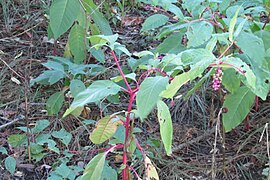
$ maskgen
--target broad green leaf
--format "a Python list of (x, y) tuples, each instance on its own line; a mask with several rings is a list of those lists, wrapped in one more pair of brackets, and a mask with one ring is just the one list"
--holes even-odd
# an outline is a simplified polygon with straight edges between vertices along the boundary
[(210, 23), (203, 21), (199, 22), (196, 22), (191, 24), (186, 34), (188, 39), (187, 47), (197, 47), (203, 44), (210, 39), (213, 31), (213, 27)]
[(100, 179), (103, 180), (118, 180), (118, 176), (116, 170), (115, 170), (106, 163), (104, 166), (104, 168), (102, 172), (102, 174)]
[(45, 63), (42, 63), (42, 65), (50, 69), (52, 69), (60, 72), (65, 73), (64, 68), (64, 66), (63, 65), (59, 63), (54, 61), (49, 60)]
[(59, 154), (60, 152), (58, 148), (56, 147), (56, 143), (55, 141), (51, 139), (51, 134), (40, 134), (36, 139), (36, 143), (43, 146), (45, 144), (47, 145), (49, 150), (53, 151)]
[(165, 148), (167, 155), (171, 155), (172, 151), (171, 149), (172, 145), (173, 133), (173, 128), (171, 116), (168, 106), (161, 100), (160, 99), (157, 103), (158, 114), (158, 118), (160, 126), (160, 130), (161, 138)]
[(168, 11), (172, 12), (173, 13), (180, 19), (184, 19), (184, 16), (180, 8), (173, 4), (169, 5)]
[(136, 103), (138, 111), (138, 113), (141, 119), (142, 120), (147, 117), (154, 107), (159, 99), (159, 96), (161, 92), (165, 89), (168, 83), (168, 78), (166, 77), (156, 76), (158, 77), (150, 77), (146, 79), (141, 83), (140, 88), (137, 94), (136, 99)]
[(102, 34), (107, 35), (111, 35), (113, 34), (110, 26), (108, 21), (104, 18), (103, 14), (98, 11), (98, 8), (93, 1), (94, 0), (83, 0), (82, 3), (87, 12), (88, 12), (93, 19), (95, 23), (98, 27), (102, 33)]
[(195, 17), (199, 17), (204, 10), (205, 10), (205, 6), (202, 6), (202, 3), (205, 1), (203, 0), (182, 0), (183, 4), (182, 2), (182, 7), (192, 14), (194, 18)]
[(249, 88), (245, 86), (238, 88), (238, 90), (233, 94), (227, 95), (225, 101), (223, 105), (223, 108), (227, 108), (228, 112), (227, 113), (223, 113), (222, 117), (224, 127), (226, 132), (228, 132), (239, 125), (242, 122), (249, 112), (255, 98), (255, 96)]
[(211, 51), (210, 51), (206, 49), (189, 49), (185, 51), (183, 51), (181, 57), (181, 61), (182, 61), (184, 65), (194, 65), (194, 69), (196, 66), (200, 66), (206, 64), (208, 65), (209, 62), (214, 62), (214, 61), (216, 58)]
[(97, 43), (93, 45), (92, 48), (94, 48), (98, 49), (103, 46), (106, 46), (108, 42), (108, 46), (113, 50), (115, 49), (115, 45), (116, 41), (117, 40), (119, 36), (118, 34), (113, 34), (115, 35), (95, 35), (90, 37), (90, 41), (93, 41)]
[(240, 86), (240, 81), (237, 76), (236, 73), (238, 71), (233, 70), (235, 69), (229, 68), (231, 69), (227, 69), (223, 71), (224, 75), (223, 73), (222, 79), (222, 83), (229, 92), (233, 94), (233, 93), (237, 91)]
[(43, 150), (44, 152), (44, 148), (40, 145), (35, 143), (31, 143), (30, 148), (31, 155), (41, 154), (42, 152)]
[(49, 97), (49, 98), (46, 103), (46, 108), (48, 112), (48, 116), (49, 115), (57, 114), (60, 110), (64, 102), (64, 92), (57, 92), (55, 93)]
[(182, 60), (184, 61), (188, 64), (189, 62), (191, 65), (191, 69), (188, 71), (176, 76), (167, 87), (165, 91), (162, 92), (160, 96), (166, 98), (172, 98), (177, 92), (181, 87), (183, 85), (189, 81), (190, 81), (200, 76), (205, 70), (215, 59), (214, 55), (210, 52), (206, 50), (197, 49), (195, 50), (189, 50), (184, 54), (182, 56)]
[[(241, 76), (241, 77), (245, 79), (243, 82), (248, 86), (252, 88), (255, 88), (256, 84), (256, 77), (255, 75), (248, 65), (239, 58), (231, 57), (227, 58), (222, 58), (223, 65), (221, 66), (226, 66), (231, 65), (228, 67), (234, 68)], [(241, 72), (238, 71), (241, 70)], [(242, 74), (243, 72), (244, 74), (244, 75)]]
[(156, 14), (151, 16), (146, 19), (142, 26), (141, 32), (143, 32), (151, 30), (159, 27), (165, 24), (166, 24), (169, 19), (170, 18), (162, 14)]
[(233, 38), (237, 38), (237, 37), (243, 29), (244, 26), (247, 21), (247, 19), (243, 19), (245, 20), (242, 20), (240, 24), (238, 26), (236, 30), (237, 31), (235, 31), (233, 36), (235, 37)]
[(222, 0), (222, 2), (220, 4), (220, 10), (221, 12), (224, 11), (230, 6), (231, 0)]
[(157, 52), (162, 53), (180, 53), (182, 51), (186, 49), (186, 47), (182, 44), (182, 40), (184, 33), (182, 32), (177, 32), (172, 34), (163, 41), (156, 49)]
[(16, 161), (12, 156), (8, 156), (5, 160), (5, 168), (13, 175), (15, 173), (16, 165)]
[(256, 77), (256, 84), (254, 89), (254, 87), (250, 87), (255, 94), (264, 100), (265, 100), (270, 89), (270, 84), (265, 82), (269, 81), (270, 73), (268, 67), (268, 63), (266, 59), (265, 60), (266, 51), (265, 53), (264, 41), (260, 38), (251, 33), (241, 32), (237, 38), (236, 41), (237, 46), (245, 53), (237, 56), (250, 65), (252, 66), (250, 67), (254, 73)]
[(73, 79), (70, 84), (70, 90), (73, 97), (77, 97), (75, 96), (77, 95), (81, 92), (85, 90), (86, 88), (84, 84), (81, 80)]
[(59, 37), (69, 29), (72, 25), (77, 17), (79, 12), (80, 12), (80, 4), (78, 0), (54, 0), (50, 8), (50, 27), (53, 33), (55, 39), (57, 39)]
[(264, 45), (265, 49), (266, 50), (270, 48), (270, 32), (269, 31), (261, 30), (254, 33), (254, 34), (263, 40)]
[(125, 46), (126, 45), (119, 44), (121, 43), (116, 42), (115, 44), (114, 42), (114, 49), (117, 54), (121, 55), (121, 53), (125, 53), (126, 55), (131, 56), (131, 54)]
[(93, 55), (95, 59), (101, 63), (104, 63), (105, 61), (105, 57), (104, 52), (100, 49), (98, 50), (94, 48), (91, 48), (90, 51), (91, 54)]
[(196, 78), (190, 76), (190, 72), (185, 72), (175, 77), (172, 81), (167, 87), (166, 90), (163, 91), (160, 95), (161, 97), (168, 98), (172, 98), (177, 92), (181, 87), (181, 86), (185, 84), (190, 80)]
[(80, 64), (84, 61), (86, 49), (88, 45), (88, 41), (85, 41), (85, 37), (86, 33), (83, 27), (76, 23), (76, 24), (73, 25), (69, 34), (68, 41), (70, 50), (74, 57), (74, 61), (76, 64)]
[(216, 46), (217, 42), (217, 37), (213, 36), (208, 42), (206, 45), (206, 50), (211, 51), (209, 52), (213, 52)]
[(66, 165), (66, 163), (63, 163), (55, 169), (55, 173), (56, 173), (62, 177), (62, 179), (72, 179), (67, 177), (70, 177), (73, 173), (74, 175), (74, 172), (71, 168)]
[(0, 153), (7, 155), (8, 155), (8, 154), (7, 150), (3, 147), (1, 145), (0, 149)]
[(240, 6), (235, 13), (235, 14), (231, 20), (230, 22), (229, 29), (229, 39), (232, 43), (233, 41), (233, 36), (234, 30), (236, 23), (239, 12), (241, 8), (241, 6)]
[(36, 122), (35, 126), (32, 130), (33, 133), (40, 133), (47, 128), (50, 124), (51, 123), (47, 120), (40, 120)]
[(72, 138), (72, 134), (68, 132), (64, 129), (63, 128), (59, 131), (54, 131), (52, 132), (52, 136), (61, 140), (61, 142), (65, 144), (67, 147), (70, 142)]
[[(124, 76), (128, 79), (132, 79), (130, 80), (136, 81), (136, 74), (134, 73), (129, 73), (131, 74), (127, 74)], [(119, 82), (119, 81), (123, 80), (123, 77), (121, 76), (117, 76), (110, 79), (115, 82)]]
[(182, 21), (179, 22), (174, 24), (167, 25), (161, 28), (161, 29), (158, 35), (157, 34), (158, 39), (160, 39), (173, 32), (176, 32), (181, 30), (184, 29), (189, 28), (187, 27), (191, 24), (190, 23), (186, 23)]
[(101, 119), (96, 123), (96, 127), (93, 131), (90, 136), (90, 140), (95, 144), (100, 144), (112, 137), (115, 133), (119, 124), (119, 122), (112, 121), (116, 118), (112, 118), (111, 116), (107, 116)]
[(8, 142), (12, 147), (16, 147), (20, 145), (22, 145), (22, 144), (27, 142), (27, 138), (25, 134), (13, 134), (15, 135), (10, 135), (8, 138)]
[(93, 103), (99, 101), (107, 96), (117, 94), (120, 90), (120, 86), (119, 86), (113, 82), (108, 80), (100, 80), (94, 82), (86, 89), (78, 94), (74, 99), (70, 107), (65, 113), (63, 116), (64, 117), (65, 117), (77, 108), (79, 107), (83, 107), (85, 105), (89, 103)]
[(97, 155), (87, 164), (87, 165), (84, 172), (82, 178), (81, 176), (81, 180), (97, 180), (101, 179), (102, 174), (104, 167), (106, 155), (106, 153), (102, 153)]

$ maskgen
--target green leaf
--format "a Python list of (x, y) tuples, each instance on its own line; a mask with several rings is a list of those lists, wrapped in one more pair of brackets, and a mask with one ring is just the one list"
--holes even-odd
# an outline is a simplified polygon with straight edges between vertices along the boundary
[(43, 146), (45, 144), (47, 144), (49, 150), (53, 151), (59, 154), (60, 152), (58, 148), (56, 147), (56, 143), (55, 141), (51, 139), (51, 135), (49, 134), (40, 134), (36, 139), (36, 143)]
[(90, 15), (93, 19), (95, 23), (99, 28), (102, 33), (102, 34), (107, 35), (111, 35), (113, 34), (110, 26), (108, 21), (104, 18), (103, 14), (98, 11), (98, 8), (93, 1), (94, 0), (83, 0), (83, 3), (84, 7), (86, 10)]
[(113, 34), (115, 35), (95, 35), (90, 37), (90, 41), (94, 41), (96, 43), (94, 44), (93, 44), (92, 48), (94, 48), (98, 49), (103, 46), (106, 46), (108, 42), (108, 46), (113, 50), (115, 49), (115, 45), (117, 45), (119, 46), (119, 42), (118, 44), (116, 44), (116, 40), (117, 40), (119, 36), (118, 34)]
[(183, 32), (177, 32), (172, 34), (163, 41), (156, 49), (157, 52), (162, 53), (179, 53), (187, 48), (182, 44), (182, 38), (184, 34)]
[(189, 81), (190, 81), (200, 76), (205, 70), (215, 59), (214, 55), (210, 52), (206, 50), (198, 49), (194, 50), (189, 50), (182, 54), (182, 60), (186, 62), (191, 64), (191, 69), (187, 72), (185, 72), (175, 77), (167, 87), (165, 91), (162, 92), (160, 96), (166, 98), (172, 98), (177, 92), (181, 87), (183, 85)]
[(57, 39), (59, 37), (69, 29), (72, 25), (77, 17), (79, 12), (80, 12), (80, 4), (78, 0), (54, 0), (50, 8), (50, 27), (53, 33), (55, 39)]
[(107, 164), (109, 163), (106, 163), (102, 172), (101, 178), (99, 179), (104, 180), (118, 180), (117, 172), (111, 167)]
[(104, 63), (105, 61), (105, 56), (103, 51), (102, 50), (98, 50), (94, 48), (92, 48), (91, 47), (90, 52), (94, 57), (95, 59), (101, 63)]
[(74, 97), (80, 93), (81, 92), (85, 90), (86, 88), (84, 84), (81, 80), (73, 79), (70, 84), (70, 90), (73, 97)]
[(69, 34), (68, 41), (71, 52), (74, 57), (74, 61), (76, 64), (80, 64), (83, 63), (85, 56), (85, 52), (86, 48), (88, 45), (88, 41), (85, 41), (85, 37), (86, 33), (83, 27), (76, 23), (72, 28)]
[(78, 107), (82, 107), (87, 104), (99, 101), (107, 96), (117, 94), (120, 90), (120, 86), (119, 86), (113, 82), (108, 80), (101, 80), (93, 82), (87, 89), (86, 89), (78, 94), (74, 99), (70, 107), (65, 113), (63, 116), (64, 118)]
[(141, 32), (143, 32), (151, 30), (159, 27), (165, 24), (166, 24), (169, 19), (170, 18), (162, 14), (156, 14), (154, 15), (153, 15), (147, 18), (143, 24), (142, 23), (142, 27)]
[(50, 122), (47, 120), (40, 120), (36, 122), (35, 126), (32, 130), (32, 132), (38, 134), (36, 133), (40, 133), (50, 125)]
[(241, 8), (241, 6), (240, 6), (235, 13), (235, 14), (231, 20), (230, 22), (229, 29), (229, 39), (232, 43), (233, 41), (233, 36), (234, 30), (236, 23), (239, 12)]
[(81, 176), (81, 180), (94, 180), (101, 179), (102, 174), (104, 167), (106, 155), (106, 153), (102, 153), (97, 155), (87, 164), (87, 165), (84, 172), (82, 178)]
[[(232, 65), (235, 70), (237, 71), (241, 70), (243, 72), (241, 73), (239, 73), (243, 80), (243, 81), (248, 87), (255, 88), (256, 82), (256, 77), (255, 75), (248, 65), (239, 58), (231, 57), (227, 58), (222, 58), (223, 62), (226, 68), (228, 63), (230, 65), (229, 68)], [(242, 73), (243, 73), (245, 74), (243, 75)]]
[(12, 156), (8, 156), (5, 160), (5, 168), (13, 175), (15, 173), (16, 165), (16, 161)]
[(7, 150), (3, 147), (1, 145), (0, 149), (0, 153), (7, 155), (8, 155), (8, 154)]
[(137, 94), (136, 99), (136, 103), (138, 111), (138, 113), (141, 119), (142, 120), (147, 117), (154, 107), (159, 99), (159, 96), (161, 92), (165, 89), (168, 83), (168, 78), (166, 77), (156, 76), (158, 77), (150, 77), (146, 79), (141, 83), (140, 88), (140, 89)]
[(227, 69), (223, 71), (224, 73), (222, 77), (222, 83), (225, 87), (230, 93), (235, 93), (238, 89), (240, 86), (240, 81), (237, 76), (236, 73), (236, 71), (234, 69), (230, 68), (231, 69)]
[(50, 69), (52, 69), (63, 73), (64, 74), (65, 73), (64, 68), (64, 66), (63, 65), (59, 63), (54, 61), (49, 60), (45, 63), (42, 63), (42, 65)]
[(72, 134), (68, 132), (64, 129), (63, 128), (59, 131), (54, 131), (52, 132), (52, 136), (61, 140), (61, 142), (65, 144), (67, 147), (70, 142), (72, 138)]
[(25, 134), (13, 134), (15, 135), (10, 135), (8, 138), (8, 142), (12, 147), (16, 147), (20, 145), (22, 145), (22, 144), (27, 142), (27, 138)]
[(230, 6), (231, 0), (222, 0), (222, 2), (220, 4), (220, 10), (221, 12), (224, 11)]
[(247, 19), (243, 19), (245, 20), (242, 20), (240, 24), (238, 26), (236, 30), (237, 31), (235, 31), (233, 36), (235, 37), (233, 38), (237, 38), (240, 33), (243, 29), (244, 26), (247, 21)]
[(184, 19), (184, 16), (180, 8), (173, 4), (169, 5), (168, 11), (172, 12), (173, 13), (180, 19)]
[(64, 102), (64, 93), (62, 92), (57, 92), (52, 95), (51, 95), (47, 101), (46, 106), (47, 112), (48, 110), (48, 115), (50, 115), (57, 114), (60, 110)]
[(228, 132), (239, 125), (242, 122), (249, 112), (255, 98), (255, 95), (250, 91), (248, 87), (244, 86), (238, 89), (234, 94), (227, 95), (225, 101), (223, 105), (223, 108), (227, 108), (228, 112), (227, 113), (223, 113), (223, 124), (226, 132)]
[(205, 9), (205, 8), (206, 7), (201, 4), (205, 1), (203, 0), (183, 0), (182, 3), (183, 1), (182, 5), (183, 9), (188, 9), (186, 10), (194, 16), (192, 17), (199, 17)]
[(165, 148), (167, 155), (171, 155), (172, 151), (171, 149), (172, 145), (173, 133), (173, 128), (171, 116), (168, 106), (161, 100), (160, 99), (157, 103), (158, 114), (158, 118), (160, 126), (160, 130), (161, 138)]
[(67, 163), (63, 163), (55, 169), (55, 173), (56, 173), (62, 177), (62, 179), (72, 179), (67, 177), (71, 177), (69, 176), (74, 175), (74, 171), (69, 167), (65, 164)]
[(196, 22), (191, 24), (186, 34), (188, 39), (187, 47), (197, 47), (203, 44), (208, 41), (211, 37), (213, 31), (213, 27), (210, 23), (203, 21), (199, 22)]
[(115, 118), (112, 118), (111, 116), (107, 116), (101, 119), (96, 123), (96, 127), (93, 131), (90, 136), (90, 140), (95, 144), (100, 144), (112, 137), (115, 133), (117, 129), (119, 122), (122, 122), (120, 121), (114, 121)]
[(268, 67), (268, 63), (266, 59), (265, 58), (265, 54), (266, 54), (263, 40), (253, 34), (244, 32), (241, 32), (237, 38), (236, 41), (236, 45), (245, 53), (237, 56), (250, 65), (252, 66), (250, 67), (254, 73), (256, 77), (256, 82), (255, 87), (250, 87), (255, 94), (264, 100), (265, 100), (267, 96), (270, 89), (270, 84), (265, 82), (269, 81), (270, 73)]

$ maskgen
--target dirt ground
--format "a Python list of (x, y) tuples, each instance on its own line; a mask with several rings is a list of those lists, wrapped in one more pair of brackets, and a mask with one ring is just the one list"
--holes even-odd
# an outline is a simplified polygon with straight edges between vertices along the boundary
[[(70, 150), (79, 152), (86, 146), (93, 146), (88, 139), (88, 133), (85, 129), (80, 128), (81, 124), (75, 119), (68, 117), (65, 121), (61, 121), (60, 117), (47, 115), (45, 109), (46, 99), (56, 90), (61, 89), (61, 85), (55, 85), (51, 87), (38, 85), (29, 88), (29, 80), (40, 74), (43, 68), (41, 64), (47, 61), (46, 55), (62, 55), (66, 40), (65, 35), (55, 43), (49, 42), (47, 36), (47, 20), (44, 14), (49, 3), (41, 1), (12, 1), (1, 7), (0, 12), (0, 126), (19, 118), (17, 122), (0, 130), (0, 146), (8, 149), (10, 154), (17, 158), (17, 169), (15, 175), (11, 176), (5, 169), (4, 162), (5, 155), (0, 155), (0, 179), (23, 179), (27, 180), (47, 178), (49, 171), (43, 169), (44, 165), (52, 165), (55, 160), (61, 157), (53, 154), (44, 158), (40, 162), (27, 161), (27, 149), (20, 148), (12, 149), (7, 142), (8, 136), (21, 132), (14, 127), (25, 125), (43, 119), (47, 119), (51, 121), (50, 130), (57, 129), (63, 127), (75, 137), (69, 146)], [(269, 161), (267, 153), (269, 143), (266, 134), (261, 134), (270, 120), (270, 97), (264, 102), (259, 102), (259, 111), (252, 110), (248, 116), (249, 121), (245, 122), (232, 132), (225, 134), (220, 130), (221, 122), (217, 116), (220, 105), (216, 94), (210, 90), (211, 85), (206, 83), (204, 88), (195, 93), (186, 102), (182, 98), (175, 100), (175, 105), (171, 108), (174, 124), (173, 156), (167, 158), (163, 152), (145, 144), (144, 148), (153, 154), (153, 158), (161, 179), (211, 179), (214, 175), (216, 179), (263, 179), (262, 173)], [(149, 40), (139, 34), (140, 22), (138, 18), (136, 24), (119, 27), (113, 27), (114, 31), (124, 38), (121, 43), (126, 44), (130, 51), (138, 51), (155, 46), (157, 42)], [(155, 113), (154, 113), (145, 124), (135, 123), (144, 131), (137, 137), (141, 141), (149, 139), (159, 139), (159, 130), (156, 124)], [(84, 158), (87, 154), (82, 152), (73, 156), (72, 163), (87, 162), (93, 155)], [(91, 114), (87, 115), (89, 119), (95, 119), (100, 113), (93, 105)], [(129, 17), (135, 17), (144, 18), (144, 13), (130, 10)], [(110, 109), (112, 111), (124, 108), (119, 106), (115, 106)], [(189, 88), (189, 84), (181, 91), (185, 92)], [(62, 150), (66, 149), (62, 145)]]

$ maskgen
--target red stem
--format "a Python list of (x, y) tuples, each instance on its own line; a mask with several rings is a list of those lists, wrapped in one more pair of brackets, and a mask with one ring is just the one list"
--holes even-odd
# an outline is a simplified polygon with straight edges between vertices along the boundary
[(125, 76), (119, 63), (119, 61), (115, 54), (115, 53), (112, 49), (111, 53), (113, 57), (119, 71), (128, 89), (128, 90), (125, 91), (128, 92), (130, 97), (129, 100), (128, 108), (128, 112), (126, 117), (126, 121), (124, 125), (125, 127), (125, 142), (123, 148), (123, 164), (125, 167), (122, 172), (122, 174), (123, 180), (126, 180), (127, 178), (127, 167), (128, 169), (127, 162), (127, 150), (126, 152), (127, 147), (126, 146), (129, 139), (130, 121), (130, 113), (132, 109), (132, 106), (133, 102), (135, 99), (137, 89), (133, 90), (131, 88)]
[(111, 53), (114, 59), (118, 69), (127, 87), (129, 91), (130, 94), (132, 91), (132, 90), (125, 76), (125, 74), (124, 74), (120, 65), (117, 57), (116, 56), (115, 52), (112, 50)]
[(255, 98), (255, 111), (258, 112), (259, 103), (259, 99), (257, 95)]

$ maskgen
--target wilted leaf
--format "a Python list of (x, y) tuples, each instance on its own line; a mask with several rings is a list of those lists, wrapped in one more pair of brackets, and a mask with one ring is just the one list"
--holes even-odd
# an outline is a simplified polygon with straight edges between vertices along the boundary
[[(101, 119), (97, 122), (96, 127), (93, 131), (90, 136), (90, 140), (95, 144), (100, 144), (112, 137), (115, 133), (119, 124), (117, 123), (119, 122), (115, 122), (115, 118), (114, 118), (110, 116), (107, 116)], [(122, 121), (116, 120), (120, 122)]]

